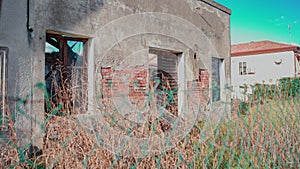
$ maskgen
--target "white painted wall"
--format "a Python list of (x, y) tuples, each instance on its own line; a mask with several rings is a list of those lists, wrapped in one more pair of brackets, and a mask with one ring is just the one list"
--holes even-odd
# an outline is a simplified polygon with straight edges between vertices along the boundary
[[(294, 53), (295, 52), (289, 51), (291, 52), (283, 52), (275, 53), (261, 54), (245, 56), (231, 57), (231, 73), (232, 83), (234, 91), (232, 95), (233, 98), (238, 98), (243, 99), (243, 94), (244, 89), (240, 88), (240, 86), (244, 86), (244, 84), (249, 84), (247, 85), (258, 83), (263, 84), (261, 83), (268, 84), (276, 84), (279, 79), (286, 77), (295, 77)], [(247, 66), (247, 71), (254, 71), (256, 74), (239, 75), (239, 62), (246, 62)], [(282, 60), (282, 64), (275, 64), (275, 61), (279, 61)], [(248, 89), (247, 93), (251, 93), (252, 91)]]

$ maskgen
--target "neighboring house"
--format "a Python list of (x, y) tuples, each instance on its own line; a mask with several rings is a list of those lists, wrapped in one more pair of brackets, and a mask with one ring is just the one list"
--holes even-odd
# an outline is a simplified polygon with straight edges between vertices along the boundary
[[(277, 84), (280, 79), (288, 77), (300, 77), (300, 47), (295, 45), (291, 45), (287, 44), (268, 41), (261, 41), (259, 42), (253, 42), (242, 44), (232, 45), (231, 50), (231, 74), (233, 89), (234, 87), (233, 97), (236, 98), (244, 99), (245, 96), (244, 93), (252, 93), (250, 85), (257, 84)], [(246, 90), (245, 88), (245, 84), (247, 85)]]
[[(5, 128), (5, 121), (8, 107), (14, 116), (14, 126), (21, 144), (26, 144), (26, 139), (32, 140), (34, 144), (41, 145), (42, 137), (39, 132), (40, 126), (44, 119), (44, 112), (50, 110), (45, 108), (44, 92), (35, 85), (42, 83), (46, 84), (46, 89), (53, 104), (62, 103), (64, 111), (69, 114), (82, 114), (93, 111), (103, 104), (106, 98), (110, 98), (123, 89), (128, 89), (127, 100), (137, 104), (148, 96), (144, 93), (151, 89), (150, 81), (158, 78), (164, 82), (157, 87), (166, 85), (164, 78), (171, 83), (168, 87), (174, 94), (171, 101), (167, 107), (175, 106), (174, 115), (178, 115), (180, 110), (186, 110), (184, 91), (193, 90), (193, 99), (200, 104), (203, 100), (203, 90), (207, 91), (213, 84), (217, 88), (207, 94), (211, 102), (230, 102), (230, 93), (224, 90), (224, 85), (230, 85), (230, 16), (231, 10), (211, 0), (108, 0), (75, 0), (71, 1), (51, 0), (0, 0), (1, 8), (0, 19), (1, 89), (2, 96), (1, 104), (2, 128)], [(196, 89), (191, 87), (196, 85)]]

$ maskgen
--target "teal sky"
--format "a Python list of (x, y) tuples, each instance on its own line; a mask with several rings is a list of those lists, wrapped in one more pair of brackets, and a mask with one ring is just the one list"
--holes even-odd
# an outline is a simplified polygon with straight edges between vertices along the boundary
[(214, 0), (216, 1), (232, 10), (231, 21), (231, 32), (232, 44), (243, 43), (253, 41), (269, 40), (277, 42), (291, 43), (295, 43), (300, 45), (300, 0)]

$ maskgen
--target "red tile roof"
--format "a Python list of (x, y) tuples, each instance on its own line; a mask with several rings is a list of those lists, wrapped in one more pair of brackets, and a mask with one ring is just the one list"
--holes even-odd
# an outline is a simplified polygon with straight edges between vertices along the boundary
[(271, 53), (280, 52), (291, 51), (300, 50), (300, 49), (298, 46), (285, 44), (284, 43), (280, 43), (268, 41), (262, 41), (258, 42), (253, 42), (241, 44), (233, 45), (231, 47), (231, 55), (232, 57), (237, 56), (252, 55), (266, 53)]

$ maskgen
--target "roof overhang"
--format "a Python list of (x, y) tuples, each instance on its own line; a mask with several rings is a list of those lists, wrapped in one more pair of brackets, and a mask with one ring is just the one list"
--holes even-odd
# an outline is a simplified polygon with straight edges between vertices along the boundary
[(231, 53), (231, 57), (245, 56), (252, 55), (262, 54), (271, 53), (285, 52), (289, 51), (300, 52), (300, 48), (297, 46), (288, 46), (290, 47), (285, 47), (269, 49), (260, 50), (246, 51)]

